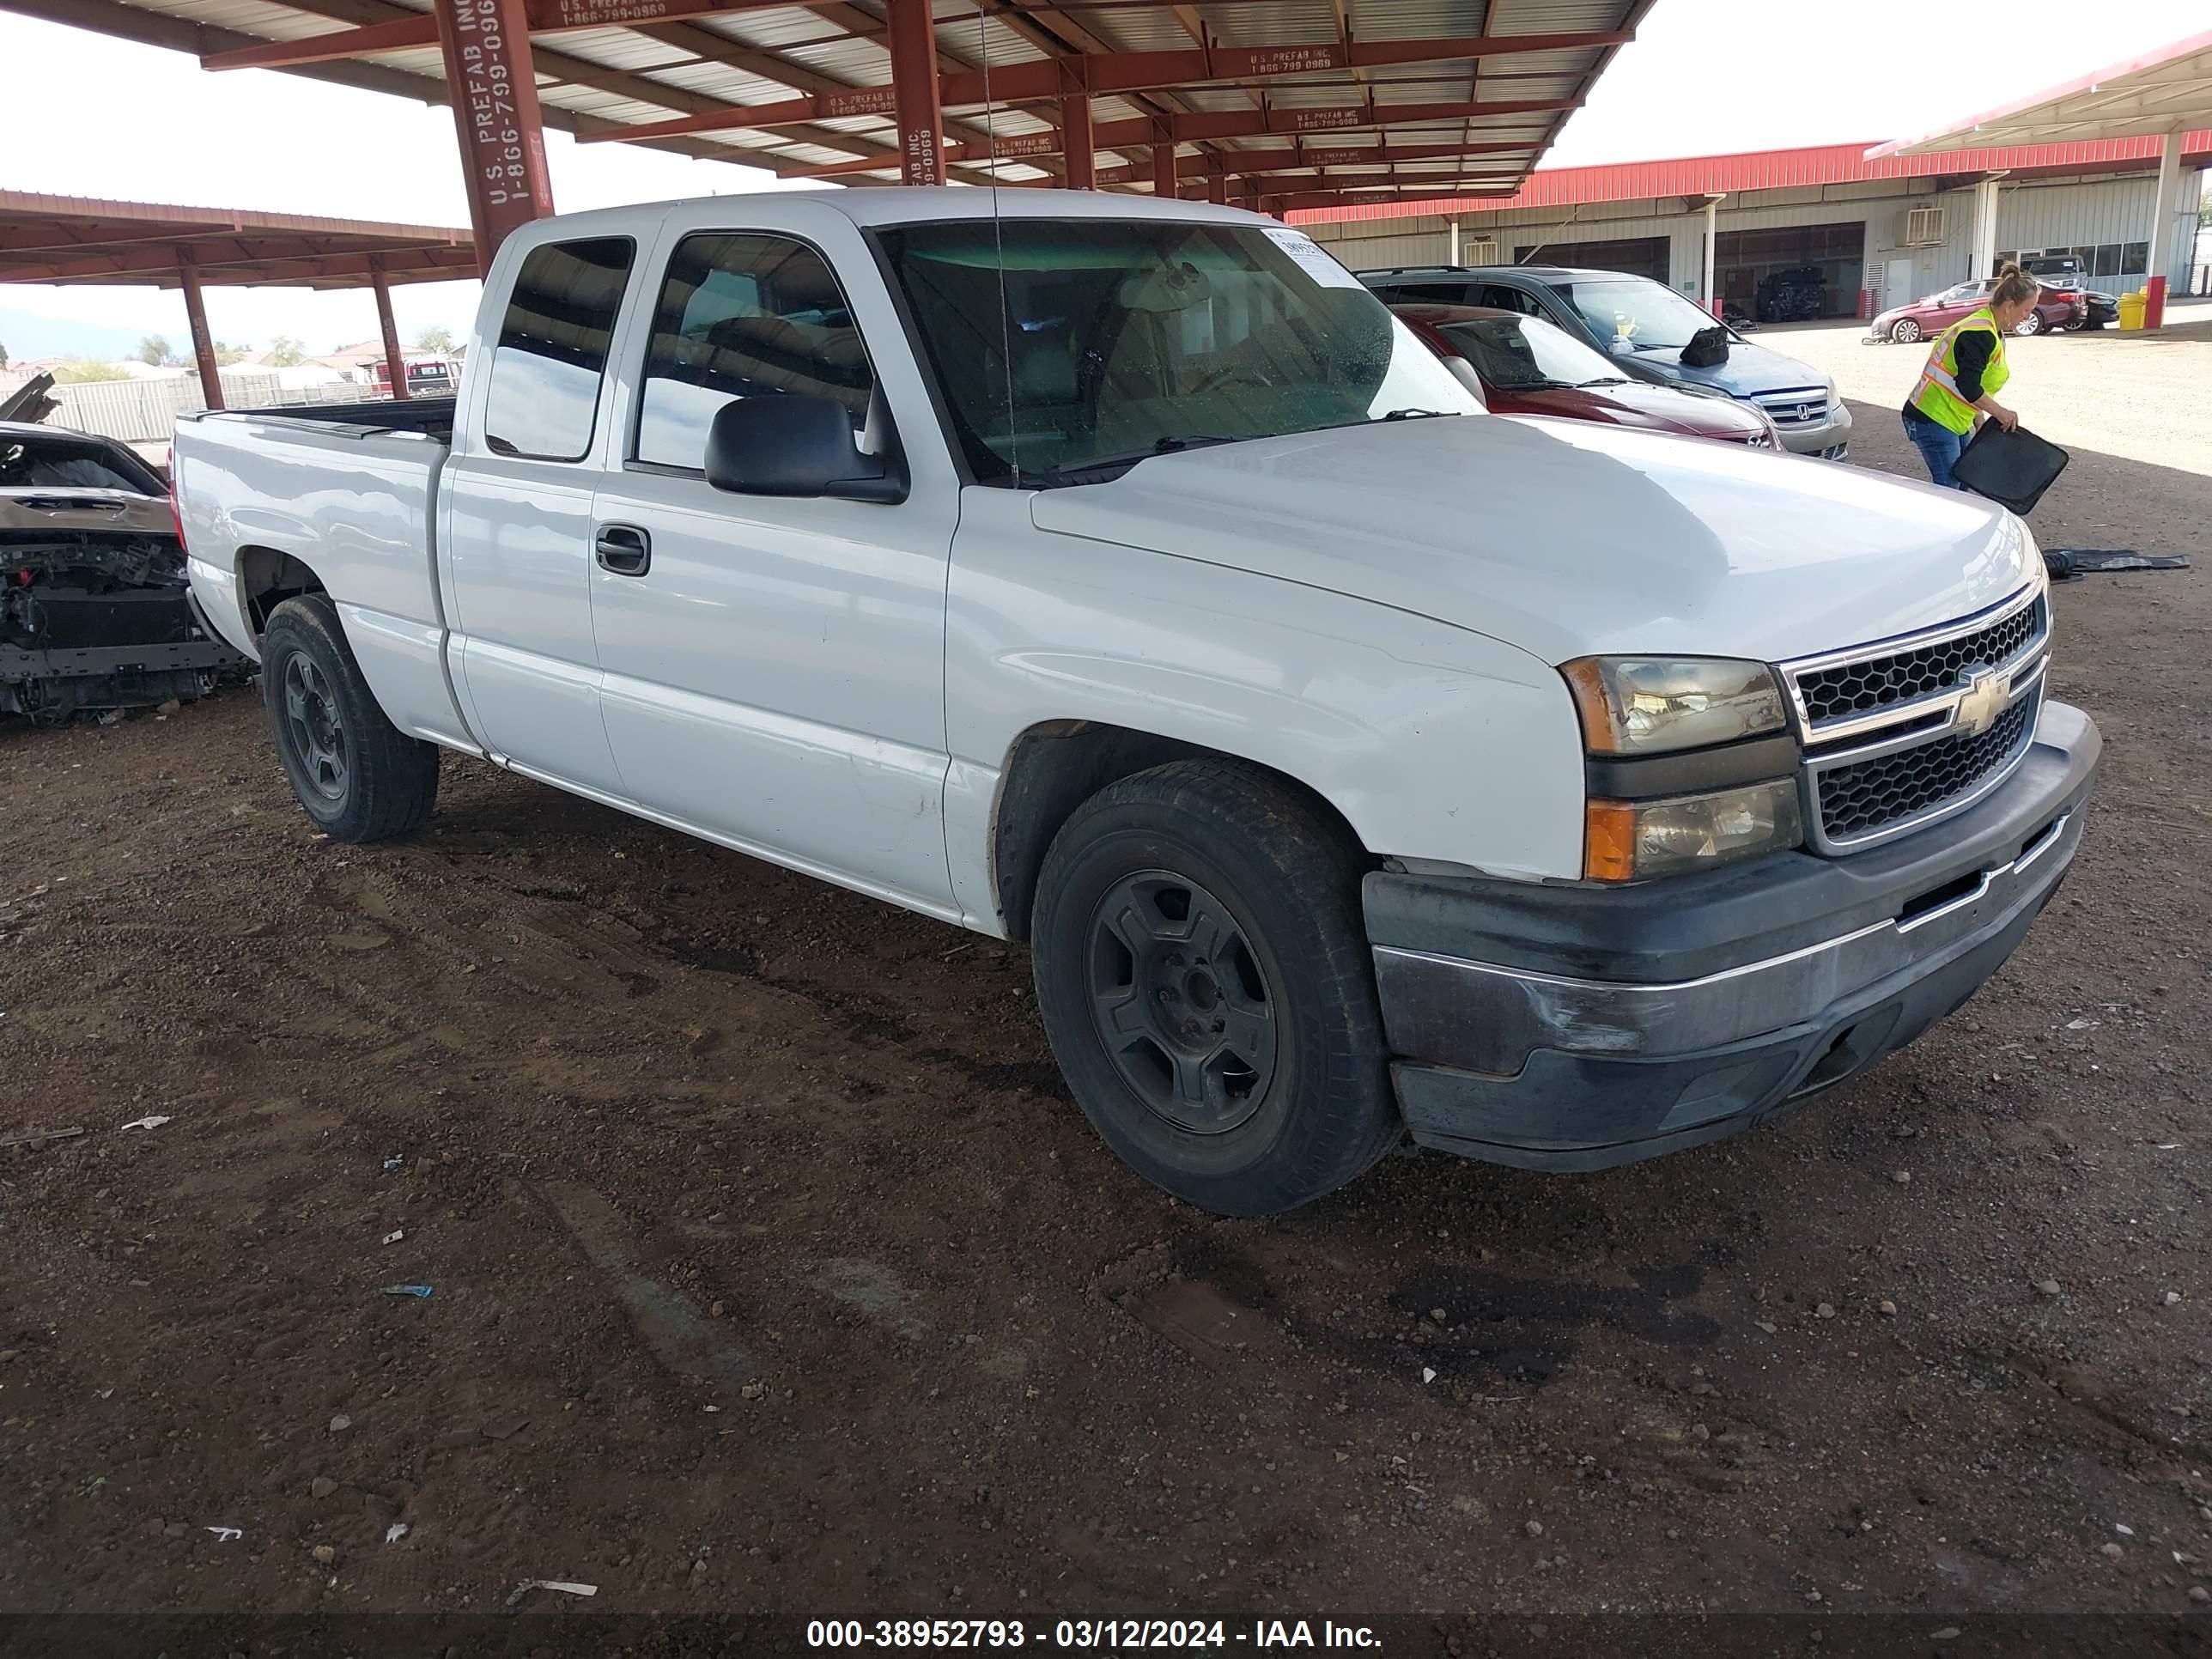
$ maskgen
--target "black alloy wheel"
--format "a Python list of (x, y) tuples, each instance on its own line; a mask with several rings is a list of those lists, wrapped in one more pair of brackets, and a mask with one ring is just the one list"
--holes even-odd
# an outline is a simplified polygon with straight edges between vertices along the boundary
[(1098, 1037), (1129, 1088), (1155, 1113), (1179, 1128), (1202, 1135), (1236, 1129), (1260, 1109), (1275, 1078), (1280, 1037), (1274, 1002), (1257, 958), (1228, 908), (1212, 891), (1185, 877), (1155, 869), (1133, 874), (1110, 888), (1091, 916), (1089, 969), (1091, 1012)]
[(284, 714), (294, 752), (298, 758), (305, 781), (320, 799), (337, 807), (343, 805), (348, 786), (347, 741), (343, 721), (330, 687), (318, 665), (305, 653), (290, 655), (284, 665), (283, 690)]

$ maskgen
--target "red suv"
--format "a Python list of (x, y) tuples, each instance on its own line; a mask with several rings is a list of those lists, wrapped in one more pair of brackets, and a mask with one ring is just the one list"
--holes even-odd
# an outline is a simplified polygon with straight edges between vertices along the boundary
[(1544, 319), (1504, 309), (1434, 303), (1407, 303), (1390, 307), (1494, 413), (1564, 417), (1665, 431), (1778, 448), (1775, 427), (1759, 410), (1720, 394), (1701, 394), (1624, 377), (1607, 358)]

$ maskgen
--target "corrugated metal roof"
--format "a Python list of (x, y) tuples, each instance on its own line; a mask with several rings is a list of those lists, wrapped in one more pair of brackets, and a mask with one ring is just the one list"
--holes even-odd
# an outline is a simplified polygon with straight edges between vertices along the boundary
[[(793, 4), (537, 36), (542, 101), (550, 114), (643, 125), (713, 112), (712, 106), (778, 103), (826, 88), (886, 86), (890, 73), (882, 0), (823, 0), (818, 8)], [(935, 0), (937, 46), (945, 63), (999, 70), (1076, 51), (1200, 52), (1202, 44), (1182, 19), (1194, 18), (1207, 49), (1371, 46), (1404, 40), (1631, 29), (1655, 0), (1341, 0), (1342, 36), (1337, 0), (1217, 0), (1057, 11), (1038, 0)], [(1383, 112), (1395, 104), (1507, 98), (1565, 100), (1583, 94), (1613, 49), (1588, 48), (1270, 75), (1232, 58), (1227, 67), (1253, 78), (1136, 90), (1094, 100), (1094, 122), (1121, 122), (1162, 113), (1342, 107), (1371, 98)], [(428, 13), (425, 0), (109, 0), (96, 27), (105, 33), (189, 49), (166, 19), (228, 32), (203, 48), (216, 51), (252, 41), (288, 41)], [(861, 120), (750, 131), (721, 127), (654, 139), (690, 153), (729, 154), (756, 163), (809, 165), (862, 155), (896, 137), (886, 122)], [(392, 76), (441, 80), (442, 54), (428, 46), (379, 54), (354, 64), (301, 65), (301, 70), (401, 91)], [(1510, 130), (1540, 149), (1558, 131), (1564, 111), (1525, 117)], [(1490, 123), (1440, 122), (1407, 129), (1421, 136), (1497, 130)], [(1008, 111), (1001, 131), (1026, 134), (1053, 125), (1031, 113)], [(972, 110), (955, 110), (951, 123), (957, 138), (979, 118)], [(822, 141), (839, 131), (855, 135), (855, 149), (841, 151)], [(1101, 152), (1101, 165), (1145, 161), (1127, 149)], [(1200, 149), (1233, 155), (1240, 139), (1207, 140)], [(1000, 171), (1037, 175), (1036, 163)], [(134, 36), (134, 15), (150, 21)]]
[(263, 283), (323, 286), (365, 286), (370, 282), (366, 255), (374, 249), (392, 281), (443, 280), (476, 274), (472, 235), (465, 228), (388, 223), (310, 216), (102, 200), (0, 190), (0, 283), (177, 284), (179, 252), (188, 252), (203, 283), (210, 285)]
[[(1863, 143), (1534, 171), (1511, 198), (1485, 198), (1474, 206), (1483, 212), (1607, 203), (1648, 201), (1678, 196), (1721, 194), (2001, 170), (2012, 176), (2097, 169), (2155, 161), (2159, 140), (2143, 137), (1958, 151), (1869, 160)], [(1297, 223), (1374, 221), (1451, 212), (1460, 204), (1450, 198), (1367, 203), (1293, 212), (1287, 217)], [(2212, 130), (2183, 135), (2184, 160), (2195, 166), (2212, 161)]]

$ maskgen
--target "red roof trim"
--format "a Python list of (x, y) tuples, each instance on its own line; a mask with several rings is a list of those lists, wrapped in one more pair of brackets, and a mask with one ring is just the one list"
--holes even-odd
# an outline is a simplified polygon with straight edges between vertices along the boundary
[[(2135, 137), (1869, 159), (1865, 144), (1846, 144), (1579, 167), (1538, 169), (1512, 197), (1447, 198), (1365, 204), (1297, 211), (1286, 216), (1291, 223), (1361, 222), (1453, 214), (1481, 214), (1597, 203), (1647, 201), (1674, 196), (1716, 194), (1987, 171), (2093, 170), (2155, 159), (2160, 138)], [(2212, 158), (2212, 130), (2184, 135), (2184, 160), (2201, 166)]]

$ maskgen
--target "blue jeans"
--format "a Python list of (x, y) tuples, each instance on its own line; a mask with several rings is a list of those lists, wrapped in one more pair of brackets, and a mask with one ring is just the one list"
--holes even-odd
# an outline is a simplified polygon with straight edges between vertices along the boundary
[(1940, 488), (1964, 489), (1954, 477), (1953, 467), (1968, 441), (1967, 435), (1955, 433), (1914, 409), (1905, 410), (1903, 416), (1905, 434), (1922, 454), (1934, 483)]

